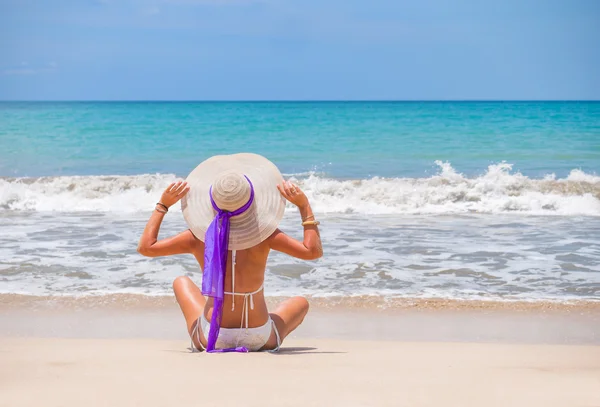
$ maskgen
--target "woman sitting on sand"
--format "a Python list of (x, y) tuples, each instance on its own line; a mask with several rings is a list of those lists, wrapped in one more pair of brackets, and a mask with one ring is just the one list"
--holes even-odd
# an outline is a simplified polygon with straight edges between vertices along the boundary
[[(174, 293), (185, 318), (189, 334), (195, 348), (211, 351), (245, 351), (278, 350), (284, 338), (300, 325), (308, 311), (308, 301), (302, 297), (295, 297), (282, 302), (272, 314), (268, 313), (263, 287), (267, 259), (271, 249), (305, 260), (317, 259), (322, 256), (321, 240), (315, 219), (307, 198), (297, 185), (284, 181), (277, 167), (264, 157), (253, 154), (237, 154), (228, 156), (215, 156), (201, 163), (188, 177), (186, 181), (173, 183), (164, 191), (140, 239), (138, 250), (142, 255), (152, 257), (189, 253), (194, 255), (203, 271), (202, 291), (186, 276), (177, 277), (173, 284)], [(182, 198), (182, 210), (189, 229), (173, 237), (157, 240), (161, 223), (169, 208)], [(304, 241), (300, 242), (288, 236), (277, 228), (285, 210), (285, 198), (299, 208), (304, 230)]]

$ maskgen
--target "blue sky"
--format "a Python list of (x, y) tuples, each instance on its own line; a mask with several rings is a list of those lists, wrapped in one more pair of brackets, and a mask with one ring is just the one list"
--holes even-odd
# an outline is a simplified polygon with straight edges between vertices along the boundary
[(495, 0), (423, 0), (419, 1), (383, 0), (296, 0), (0, 0), (0, 100), (344, 100), (387, 99), (416, 100), (441, 99), (600, 99), (600, 0)]

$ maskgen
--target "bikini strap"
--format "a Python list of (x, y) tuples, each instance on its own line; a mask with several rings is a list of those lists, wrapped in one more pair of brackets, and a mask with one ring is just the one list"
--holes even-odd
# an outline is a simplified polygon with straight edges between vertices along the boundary
[(235, 274), (236, 254), (236, 250), (232, 250), (232, 267), (231, 265), (232, 273), (232, 294), (234, 297), (232, 300), (232, 311), (236, 310), (235, 309)]
[(205, 351), (206, 350), (200, 339), (200, 331), (201, 319), (202, 315), (200, 316), (199, 316), (196, 322), (196, 324), (190, 336), (191, 342), (191, 346), (192, 354), (197, 349), (193, 341), (193, 337), (196, 336), (199, 345), (201, 349), (201, 350)]
[(281, 341), (279, 333), (274, 320), (271, 319), (272, 324), (272, 328), (276, 334), (277, 344), (276, 348), (272, 350), (270, 350), (270, 352), (275, 353), (279, 351), (281, 346)]
[[(235, 293), (235, 276), (236, 254), (236, 250), (232, 250), (232, 291), (230, 292), (224, 291), (224, 295), (241, 296), (249, 297), (251, 309), (254, 309), (253, 295), (258, 293), (264, 289), (264, 283), (256, 290), (252, 292), (246, 293)], [(232, 311), (236, 310), (235, 309), (235, 302), (233, 299), (232, 304)], [(244, 300), (247, 301), (247, 298)]]

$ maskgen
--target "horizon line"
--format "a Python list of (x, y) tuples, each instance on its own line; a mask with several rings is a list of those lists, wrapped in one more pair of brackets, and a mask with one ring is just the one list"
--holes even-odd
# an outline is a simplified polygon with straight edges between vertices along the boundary
[(600, 99), (0, 99), (0, 103), (33, 103), (37, 102), (42, 103), (47, 102), (54, 103), (61, 102), (65, 103), (90, 102), (104, 102), (108, 103), (121, 102), (125, 102), (138, 103), (142, 102), (153, 103), (353, 103), (376, 102), (386, 103), (393, 102), (412, 103), (435, 102), (531, 102), (600, 102)]

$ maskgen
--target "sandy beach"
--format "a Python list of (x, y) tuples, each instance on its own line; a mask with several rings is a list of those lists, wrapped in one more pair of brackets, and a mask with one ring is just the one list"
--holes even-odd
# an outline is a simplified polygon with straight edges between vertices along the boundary
[(114, 301), (107, 301), (105, 306), (85, 308), (85, 303), (70, 299), (21, 302), (19, 308), (4, 296), (0, 309), (0, 406), (171, 406), (175, 405), (278, 406), (600, 406), (600, 313), (595, 305), (523, 309), (493, 306), (479, 308), (388, 310), (313, 309), (302, 327), (289, 338), (280, 354), (217, 354), (191, 353), (180, 315), (170, 299), (143, 301), (125, 307)]
[(177, 405), (316, 406), (594, 406), (600, 405), (600, 346), (452, 343), (421, 343), (326, 340), (290, 340), (281, 354), (229, 354), (223, 355), (191, 354), (182, 341), (116, 339), (110, 340), (78, 339), (0, 339), (1, 352), (0, 405), (5, 406), (171, 406)]

